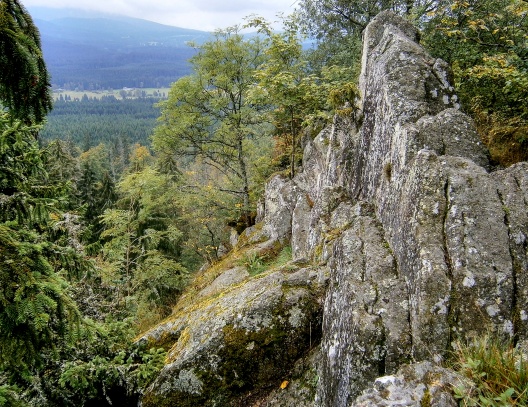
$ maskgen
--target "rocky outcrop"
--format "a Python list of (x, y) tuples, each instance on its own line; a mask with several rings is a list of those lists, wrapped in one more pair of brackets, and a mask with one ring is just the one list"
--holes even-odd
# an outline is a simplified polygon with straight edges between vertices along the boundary
[(279, 175), (269, 181), (260, 223), (244, 232), (229, 259), (241, 253), (274, 253), (290, 241), (293, 261), (280, 267), (272, 267), (259, 276), (251, 276), (250, 267), (226, 263), (206, 272), (210, 279), (199, 287), (202, 291), (183, 298), (171, 319), (142, 337), (144, 343), (167, 345), (170, 350), (168, 364), (143, 398), (144, 405), (201, 405), (294, 406), (297, 399), (301, 405), (323, 407), (392, 405), (390, 397), (408, 397), (408, 405), (453, 406), (448, 387), (452, 374), (429, 362), (443, 360), (455, 339), (469, 339), (491, 331), (516, 340), (528, 339), (528, 163), (520, 163), (505, 170), (490, 172), (487, 156), (470, 119), (459, 110), (458, 99), (449, 81), (445, 62), (431, 58), (417, 43), (418, 33), (408, 22), (386, 11), (374, 19), (364, 32), (363, 66), (360, 81), (362, 97), (358, 111), (351, 117), (339, 117), (305, 146), (302, 172), (291, 180)]
[[(220, 263), (205, 271), (197, 279), (178, 304), (172, 316), (141, 337), (137, 343), (147, 346), (162, 346), (169, 350), (166, 365), (159, 376), (142, 399), (142, 406), (205, 406), (250, 405), (291, 377), (295, 362), (302, 358), (320, 342), (323, 297), (326, 280), (324, 268), (303, 267), (297, 263), (279, 261), (283, 254), (272, 253), (281, 246), (275, 247), (268, 241), (239, 248)], [(245, 236), (250, 240), (262, 235), (263, 230), (253, 230), (253, 234)]]
[[(308, 238), (291, 237), (307, 243), (293, 255), (307, 256), (329, 266), (331, 274), (324, 310), (322, 358), (316, 404), (324, 406), (347, 406), (374, 377), (395, 372), (399, 365), (412, 361), (443, 358), (455, 338), (470, 338), (492, 330), (506, 336), (526, 337), (526, 287), (526, 164), (490, 174), (486, 151), (480, 143), (470, 119), (458, 110), (457, 98), (448, 81), (445, 63), (433, 59), (416, 43), (417, 33), (407, 22), (387, 12), (380, 15), (370, 24), (364, 35), (363, 68), (360, 85), (362, 93), (362, 126), (339, 119), (305, 148), (305, 172), (292, 181), (314, 201), (312, 210), (296, 215), (310, 225)], [(339, 227), (332, 223), (332, 219), (342, 219)]]
[(439, 407), (457, 407), (458, 404), (452, 394), (452, 386), (464, 383), (464, 379), (448, 369), (443, 368), (426, 361), (411, 365), (405, 365), (394, 375), (377, 378), (374, 382), (373, 386), (365, 390), (353, 403), (351, 407), (370, 407), (374, 406), (395, 407), (407, 406), (412, 407), (434, 406)]

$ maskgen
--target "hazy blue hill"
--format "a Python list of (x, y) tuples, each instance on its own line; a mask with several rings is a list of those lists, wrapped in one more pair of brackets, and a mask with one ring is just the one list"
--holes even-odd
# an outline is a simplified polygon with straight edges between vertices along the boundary
[(208, 39), (210, 34), (206, 32), (168, 26), (144, 20), (97, 13), (89, 13), (79, 10), (35, 7), (28, 9), (40, 31), (45, 59), (52, 76), (52, 82), (60, 87), (88, 89), (132, 87), (160, 87), (167, 86), (178, 78), (191, 72), (186, 61), (196, 52), (186, 44), (190, 41), (200, 43)]
[(95, 43), (102, 46), (123, 47), (131, 47), (144, 45), (151, 42), (156, 42), (165, 46), (186, 47), (189, 41), (201, 42), (210, 35), (205, 32), (197, 31), (162, 25), (144, 20), (121, 17), (108, 18), (86, 18), (72, 17), (52, 20), (45, 20), (35, 19), (43, 36), (53, 38), (65, 38), (80, 43), (91, 44)]

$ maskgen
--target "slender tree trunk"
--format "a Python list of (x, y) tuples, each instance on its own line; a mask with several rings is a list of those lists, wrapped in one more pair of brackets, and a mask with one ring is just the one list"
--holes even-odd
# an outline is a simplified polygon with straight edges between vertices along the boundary
[(242, 195), (243, 199), (242, 217), (247, 227), (251, 226), (250, 213), (249, 209), (250, 205), (249, 194), (249, 181), (248, 179), (246, 163), (244, 159), (243, 142), (243, 138), (239, 136), (238, 145), (238, 162), (242, 179), (243, 187)]

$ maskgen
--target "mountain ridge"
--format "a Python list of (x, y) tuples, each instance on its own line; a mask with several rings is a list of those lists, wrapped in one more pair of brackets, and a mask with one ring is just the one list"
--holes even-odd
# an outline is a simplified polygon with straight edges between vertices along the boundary
[(111, 14), (99, 13), (73, 9), (55, 9), (44, 7), (28, 8), (40, 32), (44, 57), (52, 78), (54, 86), (69, 89), (87, 90), (130, 87), (166, 87), (179, 78), (190, 73), (190, 67), (187, 61), (196, 51), (187, 44), (191, 42), (200, 44), (209, 39), (212, 35), (208, 32), (164, 25), (146, 20)]

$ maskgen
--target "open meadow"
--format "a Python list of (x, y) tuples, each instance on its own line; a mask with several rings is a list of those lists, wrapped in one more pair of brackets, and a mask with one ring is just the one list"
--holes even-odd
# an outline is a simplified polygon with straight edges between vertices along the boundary
[(166, 98), (170, 88), (121, 88), (123, 89), (100, 90), (73, 90), (53, 89), (53, 99), (56, 100), (72, 100), (70, 101), (81, 100), (85, 95), (90, 99), (100, 99), (105, 96), (113, 96), (117, 99), (121, 99), (130, 98), (134, 99), (143, 97), (144, 98)]

